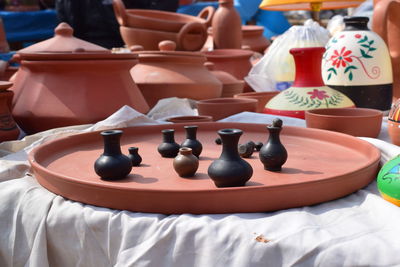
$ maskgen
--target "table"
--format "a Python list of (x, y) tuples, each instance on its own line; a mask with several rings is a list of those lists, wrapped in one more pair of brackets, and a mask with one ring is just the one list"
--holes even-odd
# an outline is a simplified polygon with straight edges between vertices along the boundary
[[(29, 136), (22, 140), (0, 144), (0, 152), (3, 156), (0, 165), (0, 232), (0, 266), (190, 266), (372, 266), (392, 266), (400, 264), (400, 226), (400, 208), (380, 198), (375, 182), (347, 197), (313, 206), (263, 213), (214, 214), (194, 215), (189, 214), (173, 215), (138, 213), (101, 208), (70, 201), (51, 193), (39, 185), (30, 173), (26, 153), (45, 140), (78, 132), (159, 123), (125, 106), (106, 120), (93, 125), (86, 125), (55, 129)], [(379, 139), (362, 138), (375, 145), (382, 151), (382, 163), (400, 152), (400, 148), (388, 143), (385, 120)], [(270, 123), (275, 116), (246, 112), (224, 119), (224, 121)], [(283, 118), (284, 124), (305, 127), (303, 119)]]

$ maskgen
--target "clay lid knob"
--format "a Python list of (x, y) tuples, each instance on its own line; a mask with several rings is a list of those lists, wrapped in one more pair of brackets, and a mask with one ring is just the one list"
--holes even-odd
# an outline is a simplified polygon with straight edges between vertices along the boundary
[(213, 71), (215, 68), (215, 64), (212, 62), (207, 61), (207, 62), (204, 63), (204, 65), (209, 71)]
[(144, 47), (141, 45), (134, 45), (129, 48), (131, 52), (135, 52), (144, 51)]
[(69, 25), (68, 24), (63, 22), (64, 23), (60, 23), (55, 29), (55, 33), (56, 35), (67, 36), (72, 36), (73, 34), (73, 28)]
[(159, 50), (162, 51), (175, 51), (176, 49), (176, 43), (172, 41), (168, 40), (164, 40), (166, 41), (161, 41), (159, 44)]

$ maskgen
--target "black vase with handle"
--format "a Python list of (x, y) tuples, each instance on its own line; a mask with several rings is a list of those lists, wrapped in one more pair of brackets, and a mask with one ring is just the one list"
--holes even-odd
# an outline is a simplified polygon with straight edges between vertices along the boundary
[(173, 129), (165, 129), (163, 130), (162, 131), (163, 137), (163, 141), (157, 148), (162, 157), (171, 158), (175, 158), (177, 155), (179, 151), (180, 147), (180, 145), (175, 142), (174, 133), (175, 135), (175, 130)]
[(244, 186), (246, 182), (250, 179), (253, 173), (253, 170), (250, 164), (241, 158), (238, 151), (238, 144), (240, 136), (243, 134), (242, 130), (236, 129), (224, 129), (217, 131), (222, 140), (222, 152), (219, 158), (211, 163), (208, 169), (208, 174), (214, 182), (217, 187), (231, 187)]
[(125, 178), (131, 171), (132, 167), (131, 160), (121, 152), (120, 141), (123, 131), (119, 130), (109, 130), (101, 132), (103, 138), (104, 144), (104, 150), (102, 155), (95, 161), (94, 168), (95, 172), (103, 179), (108, 180), (116, 180)]
[(197, 139), (196, 137), (198, 126), (194, 125), (189, 125), (191, 126), (184, 126), (184, 127), (186, 131), (186, 138), (181, 145), (181, 147), (187, 147), (192, 149), (192, 154), (199, 158), (203, 148), (201, 143)]

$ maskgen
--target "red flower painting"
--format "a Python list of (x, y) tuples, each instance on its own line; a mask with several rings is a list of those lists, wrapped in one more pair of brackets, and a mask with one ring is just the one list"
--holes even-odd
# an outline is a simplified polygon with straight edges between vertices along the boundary
[(338, 50), (334, 50), (333, 54), (330, 59), (332, 61), (332, 65), (339, 69), (340, 66), (345, 67), (346, 67), (347, 63), (353, 61), (351, 57), (352, 50), (347, 50), (346, 52), (346, 47), (343, 47), (339, 53)]
[(310, 92), (306, 93), (311, 95), (310, 98), (312, 99), (319, 98), (317, 99), (322, 100), (326, 98), (330, 98), (329, 97), (326, 93), (326, 91), (314, 89), (312, 92)]

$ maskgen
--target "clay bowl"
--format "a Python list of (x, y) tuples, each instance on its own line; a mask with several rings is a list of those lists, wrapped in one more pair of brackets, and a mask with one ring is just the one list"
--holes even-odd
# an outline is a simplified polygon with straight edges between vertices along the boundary
[(258, 101), (254, 99), (234, 98), (216, 98), (212, 99), (201, 100), (197, 102), (197, 106), (199, 115), (203, 115), (212, 116), (215, 121), (219, 120), (238, 113), (245, 111), (256, 112), (257, 108)]
[(190, 123), (205, 122), (209, 122), (213, 121), (213, 118), (210, 116), (179, 116), (175, 117), (172, 117), (166, 120), (169, 122), (178, 123)]
[(400, 146), (400, 123), (395, 121), (393, 121), (389, 119), (388, 122), (388, 133), (392, 143), (398, 146)]
[(363, 108), (334, 108), (330, 109), (321, 109), (307, 110), (305, 113), (306, 127), (324, 129), (344, 133), (355, 136), (370, 137), (375, 138), (379, 135), (381, 128), (383, 113), (379, 110)]
[(262, 113), (265, 107), (269, 100), (278, 94), (279, 94), (279, 91), (273, 91), (269, 92), (249, 92), (237, 94), (234, 95), (235, 98), (244, 98), (255, 99), (258, 101), (257, 112), (258, 112)]

